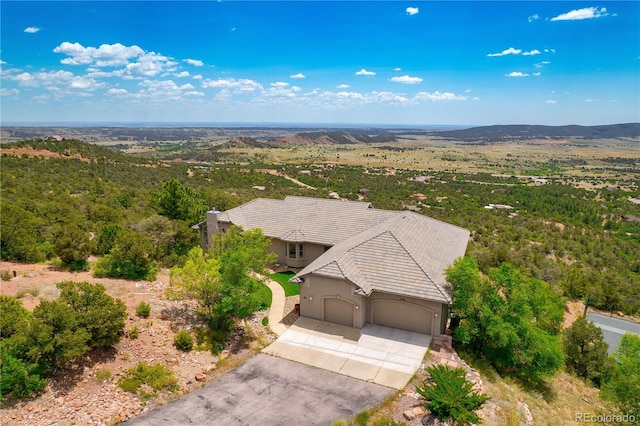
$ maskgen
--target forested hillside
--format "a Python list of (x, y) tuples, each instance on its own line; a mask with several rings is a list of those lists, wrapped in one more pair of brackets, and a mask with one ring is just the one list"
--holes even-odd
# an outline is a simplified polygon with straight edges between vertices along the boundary
[[(107, 256), (115, 245), (115, 235), (122, 229), (149, 251), (150, 260), (161, 266), (170, 266), (182, 263), (189, 248), (197, 244), (197, 234), (190, 228), (210, 208), (227, 209), (257, 197), (281, 198), (288, 194), (327, 197), (330, 192), (337, 192), (341, 198), (369, 200), (376, 208), (389, 209), (415, 208), (424, 214), (470, 229), (473, 239), (468, 251), (484, 273), (507, 260), (529, 276), (545, 280), (568, 297), (590, 299), (590, 303), (605, 310), (640, 313), (640, 223), (632, 219), (640, 216), (640, 205), (629, 202), (629, 197), (638, 197), (638, 190), (633, 182), (623, 190), (584, 190), (568, 184), (554, 183), (536, 185), (525, 179), (496, 177), (489, 174), (395, 170), (391, 173), (381, 169), (356, 166), (278, 165), (269, 164), (196, 166), (182, 163), (167, 163), (125, 155), (82, 142), (45, 140), (2, 145), (2, 219), (1, 254), (3, 259), (30, 262), (52, 259), (64, 252), (61, 241), (65, 231), (70, 229), (89, 240), (87, 247), (94, 254)], [(290, 175), (317, 189), (308, 189), (267, 170)], [(509, 205), (513, 209), (486, 209), (489, 204)], [(298, 174), (304, 168), (311, 172)]]

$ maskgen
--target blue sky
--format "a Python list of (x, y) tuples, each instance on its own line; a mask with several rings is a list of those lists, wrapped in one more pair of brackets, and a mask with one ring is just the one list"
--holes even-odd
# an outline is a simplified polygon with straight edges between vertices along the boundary
[(482, 1), (352, 1), (223, 1), (153, 1), (62, 2), (3, 1), (1, 5), (1, 122), (189, 122), (431, 124), (470, 125), (508, 124), (591, 125), (640, 121), (640, 2)]

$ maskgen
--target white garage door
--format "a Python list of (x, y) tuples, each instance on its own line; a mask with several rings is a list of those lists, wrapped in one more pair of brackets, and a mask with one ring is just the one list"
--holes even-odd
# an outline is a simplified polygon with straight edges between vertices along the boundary
[(324, 299), (324, 319), (325, 321), (353, 327), (354, 305), (346, 301), (332, 298)]
[(415, 304), (393, 300), (374, 300), (372, 304), (372, 323), (426, 334), (432, 334), (432, 324), (433, 312), (425, 308)]

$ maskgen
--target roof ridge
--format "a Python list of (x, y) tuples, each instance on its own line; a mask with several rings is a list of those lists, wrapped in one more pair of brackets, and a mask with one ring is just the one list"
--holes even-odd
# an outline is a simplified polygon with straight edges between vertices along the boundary
[(387, 231), (402, 248), (418, 267), (434, 285), (445, 299), (449, 299), (451, 297), (446, 294), (441, 287), (441, 285), (434, 280), (431, 276), (423, 267), (412, 254), (396, 236), (391, 229), (387, 230)]

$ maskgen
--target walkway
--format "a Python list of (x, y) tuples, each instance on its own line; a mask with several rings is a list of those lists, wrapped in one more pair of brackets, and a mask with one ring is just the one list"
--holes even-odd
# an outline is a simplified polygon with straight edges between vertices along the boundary
[(288, 329), (282, 322), (285, 312), (285, 294), (284, 290), (280, 284), (271, 279), (267, 276), (256, 274), (256, 277), (261, 280), (264, 284), (268, 286), (272, 294), (272, 300), (268, 315), (269, 327), (277, 336), (281, 336)]

